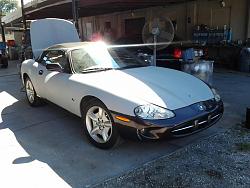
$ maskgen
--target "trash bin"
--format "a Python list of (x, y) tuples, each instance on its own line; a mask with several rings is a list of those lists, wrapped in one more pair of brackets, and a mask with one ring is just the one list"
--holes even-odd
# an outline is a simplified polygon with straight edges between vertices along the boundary
[(240, 71), (245, 72), (250, 72), (250, 48), (244, 48), (241, 50), (240, 57)]
[(190, 74), (202, 80), (211, 86), (212, 86), (213, 82), (213, 67), (214, 61), (203, 60), (199, 60), (198, 62), (187, 63), (183, 63), (182, 66), (182, 71)]
[(12, 60), (17, 60), (18, 58), (18, 54), (16, 48), (17, 47), (9, 47), (9, 51), (8, 49), (9, 53), (9, 59)]

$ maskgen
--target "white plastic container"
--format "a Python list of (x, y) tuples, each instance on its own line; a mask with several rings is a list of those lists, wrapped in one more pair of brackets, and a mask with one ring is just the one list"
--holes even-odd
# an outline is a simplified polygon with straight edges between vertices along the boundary
[(183, 63), (182, 67), (182, 71), (183, 71), (192, 75), (202, 80), (211, 86), (212, 86), (213, 82), (213, 67), (214, 61), (200, 60), (198, 62), (194, 63)]

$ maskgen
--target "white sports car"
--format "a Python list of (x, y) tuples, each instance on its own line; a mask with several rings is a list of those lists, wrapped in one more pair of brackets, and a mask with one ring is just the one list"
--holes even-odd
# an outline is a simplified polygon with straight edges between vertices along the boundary
[[(89, 140), (97, 147), (106, 149), (115, 145), (120, 135), (134, 136), (140, 139), (159, 139), (165, 137), (176, 137), (185, 136), (205, 129), (216, 123), (221, 117), (223, 113), (223, 104), (217, 92), (202, 81), (188, 74), (181, 72), (169, 69), (150, 66), (144, 61), (138, 59), (128, 52), (121, 49), (106, 45), (100, 42), (91, 43), (83, 42), (76, 42), (79, 40), (73, 25), (65, 20), (53, 19), (45, 19), (32, 22), (31, 27), (31, 37), (33, 52), (36, 60), (31, 59), (23, 62), (21, 68), (22, 80), (25, 87), (28, 101), (30, 105), (35, 106), (39, 104), (41, 99), (45, 99), (54, 103), (83, 119), (83, 128)], [(59, 28), (64, 28), (63, 31), (57, 32)], [(71, 41), (75, 43), (67, 43)]]

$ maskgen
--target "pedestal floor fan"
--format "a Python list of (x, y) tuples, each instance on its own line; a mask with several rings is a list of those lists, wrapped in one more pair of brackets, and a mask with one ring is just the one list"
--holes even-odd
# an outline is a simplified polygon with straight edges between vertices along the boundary
[(169, 18), (161, 17), (156, 17), (151, 19), (147, 22), (145, 24), (142, 31), (142, 38), (144, 43), (149, 45), (147, 46), (154, 51), (153, 56), (153, 66), (156, 66), (157, 50), (160, 50), (165, 48), (173, 41), (174, 37), (174, 27), (171, 20)]

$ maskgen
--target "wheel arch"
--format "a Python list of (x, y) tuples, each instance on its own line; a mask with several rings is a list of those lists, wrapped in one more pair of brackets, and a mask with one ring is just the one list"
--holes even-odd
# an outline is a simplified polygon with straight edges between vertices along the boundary
[(95, 99), (99, 101), (106, 106), (104, 102), (97, 97), (90, 95), (86, 95), (88, 96), (84, 96), (81, 100), (80, 105), (80, 112), (82, 116), (83, 112), (83, 107), (86, 106), (87, 103), (92, 100)]
[(28, 78), (29, 78), (28, 74), (27, 73), (23, 73), (23, 81), (24, 81)]
[(21, 76), (23, 85), (25, 85), (25, 80), (30, 77), (28, 75), (27, 73), (23, 73)]
[(25, 82), (28, 77), (30, 79), (35, 90), (36, 91), (37, 91), (36, 87), (33, 83), (30, 77), (27, 73), (23, 73), (22, 76), (23, 86), (25, 86)]

